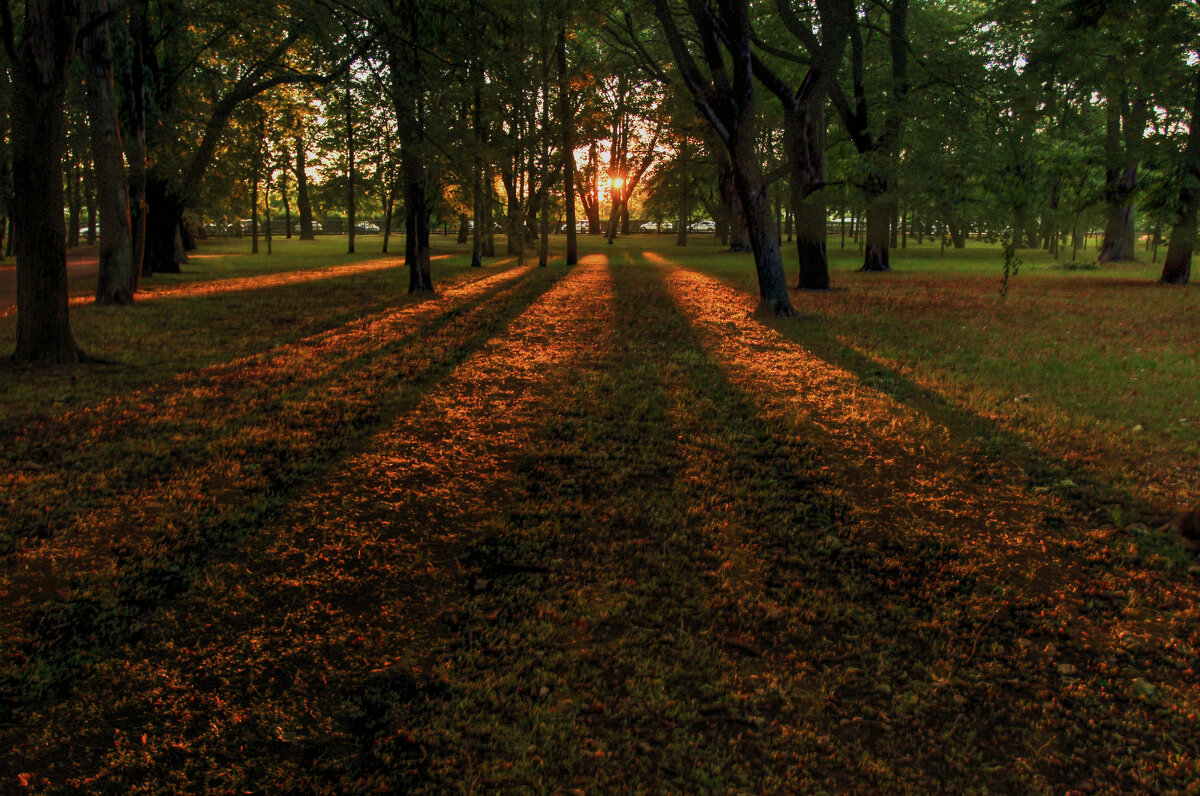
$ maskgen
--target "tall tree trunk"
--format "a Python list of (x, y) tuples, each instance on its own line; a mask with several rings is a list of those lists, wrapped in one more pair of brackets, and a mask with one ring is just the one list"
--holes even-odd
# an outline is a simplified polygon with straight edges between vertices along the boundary
[(558, 73), (559, 109), (559, 120), (562, 127), (562, 148), (564, 199), (566, 218), (566, 266), (576, 265), (578, 261), (578, 247), (576, 221), (575, 158), (574, 160), (575, 138), (575, 127), (567, 68), (566, 29), (565, 15), (559, 28), (556, 45), (556, 56)]
[(1160, 278), (1162, 283), (1182, 285), (1190, 281), (1191, 260), (1196, 238), (1198, 209), (1200, 205), (1200, 70), (1195, 77), (1195, 92), (1190, 112), (1189, 133), (1182, 156), (1179, 172), (1180, 187), (1175, 222), (1171, 230), (1168, 248)]
[(63, 209), (63, 159), (66, 136), (64, 105), (68, 71), (73, 56), (78, 19), (78, 3), (71, 0), (26, 0), (22, 35), (13, 57), (12, 143), (14, 184), (19, 187), (14, 205), (17, 294), (17, 338), (12, 360), (21, 363), (64, 364), (78, 363), (82, 357), (70, 330)]
[(718, 176), (718, 187), (729, 225), (729, 251), (734, 252), (748, 252), (753, 250), (748, 232), (746, 214), (735, 186), (733, 167), (727, 159)]
[(279, 188), (285, 216), (285, 239), (292, 239), (292, 219), (288, 187), (288, 179), (290, 170), (289, 159), (286, 145), (284, 145), (283, 160), (280, 176)]
[(866, 239), (863, 264), (859, 271), (890, 271), (889, 244), (889, 225), (892, 203), (887, 193), (887, 177), (877, 173), (868, 176), (866, 189), (868, 196), (866, 231)]
[(299, 225), (299, 240), (304, 241), (315, 240), (313, 225), (312, 210), (309, 195), (306, 163), (307, 159), (304, 142), (302, 136), (297, 136), (294, 141), (296, 149), (296, 160), (295, 173), (297, 184), (297, 193), (296, 200)]
[(264, 181), (265, 191), (265, 199), (263, 204), (264, 216), (264, 237), (268, 256), (273, 255), (272, 244), (272, 235), (270, 205), (270, 199), (272, 179), (272, 172), (269, 167)]
[(130, 28), (132, 36), (129, 76), (125, 91), (129, 128), (125, 139), (129, 186), (128, 190), (133, 269), (142, 277), (152, 274), (145, 253), (148, 222), (147, 173), (145, 44), (149, 39), (147, 16), (148, 0), (132, 0), (128, 3)]
[(97, 221), (98, 214), (95, 169), (85, 173), (85, 184), (86, 232), (85, 240), (88, 246), (96, 244), (98, 236)]
[(346, 86), (346, 124), (348, 168), (347, 203), (348, 225), (348, 253), (354, 254), (355, 250), (356, 224), (356, 203), (355, 180), (356, 172), (352, 80), (353, 69), (348, 67)]
[(682, 137), (678, 156), (679, 166), (679, 206), (676, 246), (687, 246), (688, 223), (691, 213), (690, 201), (691, 197), (689, 168), (691, 159), (690, 137), (685, 132)]
[(823, 110), (824, 95), (809, 103), (794, 102), (784, 112), (784, 145), (790, 173), (791, 202), (796, 222), (796, 236), (799, 266), (798, 288), (824, 291), (831, 287), (826, 248), (826, 208), (822, 190), (825, 182), (825, 118)]
[(588, 235), (601, 235), (602, 231), (599, 210), (599, 168), (598, 147), (596, 142), (592, 141), (589, 146), (587, 174), (590, 180), (588, 188), (580, 197), (583, 204), (588, 223)]
[(383, 238), (381, 251), (386, 254), (389, 249), (389, 242), (391, 234), (394, 208), (394, 198), (395, 194), (394, 187), (389, 186), (385, 192), (383, 206), (384, 215)]
[(1133, 195), (1136, 188), (1142, 138), (1144, 134), (1146, 102), (1139, 96), (1130, 101), (1123, 90), (1119, 92), (1112, 91), (1106, 102), (1106, 177), (1105, 196), (1107, 207), (1107, 217), (1103, 242), (1098, 259), (1101, 263), (1136, 259), (1135, 213)]
[(84, 0), (80, 24), (93, 26), (81, 43), (81, 54), (86, 70), (86, 95), (90, 120), (91, 146), (95, 169), (101, 227), (96, 303), (103, 305), (128, 305), (133, 303), (141, 271), (134, 266), (127, 177), (124, 162), (124, 151), (119, 128), (109, 27), (106, 17), (108, 0)]
[(427, 201), (425, 167), (420, 161), (415, 146), (405, 146), (402, 151), (402, 169), (404, 176), (405, 206), (406, 211), (405, 228), (405, 259), (410, 275), (409, 294), (433, 292), (430, 267), (429, 212)]
[(256, 255), (259, 251), (259, 171), (258, 164), (256, 163), (251, 179), (251, 253)]
[(494, 197), (490, 186), (494, 185), (495, 176), (492, 166), (485, 162), (484, 169), (485, 186), (488, 186), (483, 193), (483, 221), (485, 234), (483, 244), (483, 257), (496, 257), (494, 211)]
[(70, 165), (67, 172), (67, 180), (69, 188), (68, 195), (68, 227), (67, 232), (68, 248), (78, 247), (80, 242), (80, 215), (82, 199), (80, 167), (72, 151)]

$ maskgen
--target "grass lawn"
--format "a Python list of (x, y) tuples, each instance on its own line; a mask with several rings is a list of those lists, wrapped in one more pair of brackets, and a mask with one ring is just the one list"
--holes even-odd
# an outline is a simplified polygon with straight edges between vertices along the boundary
[[(959, 252), (914, 246), (894, 253), (892, 274), (861, 274), (832, 238), (834, 291), (794, 295), (797, 319), (757, 320), (750, 257), (723, 253), (702, 235), (677, 248), (673, 236), (635, 235), (608, 246), (585, 237), (580, 266), (539, 269), (504, 258), (470, 270), (467, 248), (435, 238), (437, 296), (411, 299), (399, 259), (340, 251), (344, 241), (279, 242), (276, 256), (245, 256), (245, 240), (204, 246), (181, 276), (159, 277), (134, 309), (71, 307), (80, 346), (109, 363), (53, 372), (0, 370), (0, 745), (0, 789), (25, 791), (580, 792), (1184, 792), (1200, 779), (1199, 568), (1174, 540), (1154, 529), (1170, 512), (1196, 502), (1200, 464), (1193, 290), (1157, 287), (1152, 264), (1069, 270), (1032, 251), (1002, 299), (998, 251), (978, 245)], [(0, 318), (0, 340), (12, 341), (12, 315)]]

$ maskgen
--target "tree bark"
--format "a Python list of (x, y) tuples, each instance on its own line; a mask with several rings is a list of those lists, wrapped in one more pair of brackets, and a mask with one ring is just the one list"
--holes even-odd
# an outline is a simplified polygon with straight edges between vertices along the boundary
[(569, 82), (566, 40), (566, 20), (564, 16), (559, 28), (556, 45), (556, 55), (558, 75), (559, 107), (559, 120), (562, 127), (562, 156), (564, 199), (566, 219), (566, 265), (571, 266), (578, 263), (578, 247), (576, 217), (575, 160), (574, 156), (575, 142), (575, 126)]
[(790, 173), (791, 202), (796, 223), (796, 237), (799, 267), (798, 288), (812, 290), (825, 290), (831, 287), (826, 248), (826, 207), (822, 192), (825, 180), (825, 132), (824, 93), (808, 102), (793, 101), (784, 113), (784, 145)]
[(80, 166), (74, 152), (69, 152), (70, 160), (70, 165), (67, 172), (67, 180), (69, 187), (67, 203), (68, 207), (68, 225), (67, 230), (68, 248), (78, 247), (80, 242), (80, 214), (82, 199)]
[(352, 79), (353, 70), (352, 66), (347, 69), (346, 94), (346, 121), (348, 172), (347, 197), (348, 231), (348, 253), (354, 254), (355, 250), (356, 226), (355, 151)]
[(889, 244), (889, 223), (891, 215), (891, 202), (888, 196), (886, 177), (876, 174), (868, 177), (867, 191), (868, 195), (866, 238), (863, 263), (859, 271), (890, 271)]
[(27, 0), (20, 43), (6, 42), (13, 57), (12, 143), (14, 183), (18, 187), (14, 206), (17, 289), (17, 339), (12, 361), (50, 365), (78, 363), (82, 357), (70, 329), (63, 208), (63, 159), (66, 136), (64, 105), (68, 72), (74, 52), (79, 6), (75, 0)]
[(100, 223), (100, 243), (96, 303), (103, 305), (128, 305), (133, 303), (141, 272), (134, 263), (128, 187), (113, 76), (113, 57), (107, 16), (108, 0), (84, 0), (80, 24), (94, 26), (81, 43), (81, 54), (86, 70), (86, 94), (89, 111), (92, 155), (95, 166)]
[(304, 241), (315, 240), (313, 225), (312, 210), (309, 195), (306, 163), (307, 159), (303, 137), (297, 136), (294, 141), (296, 149), (296, 159), (295, 174), (297, 182), (297, 192), (296, 201), (299, 225), (299, 240)]
[(1200, 206), (1200, 70), (1195, 77), (1195, 93), (1190, 111), (1189, 133), (1182, 156), (1179, 172), (1180, 187), (1175, 222), (1171, 230), (1168, 248), (1160, 278), (1161, 283), (1183, 285), (1190, 281), (1191, 260), (1196, 238), (1198, 210)]
[(427, 202), (425, 170), (412, 146), (406, 146), (402, 153), (406, 217), (405, 222), (405, 261), (410, 273), (409, 294), (432, 292), (433, 288), (430, 267), (429, 210)]
[(1105, 197), (1108, 210), (1103, 242), (1098, 259), (1101, 263), (1136, 259), (1135, 213), (1133, 195), (1136, 189), (1141, 145), (1144, 129), (1147, 102), (1136, 96), (1131, 102), (1123, 91), (1111, 91), (1106, 103), (1106, 176)]
[(689, 168), (691, 159), (690, 140), (685, 131), (682, 137), (678, 156), (679, 166), (679, 207), (677, 227), (676, 246), (687, 246), (687, 226), (691, 213), (690, 200), (691, 196)]

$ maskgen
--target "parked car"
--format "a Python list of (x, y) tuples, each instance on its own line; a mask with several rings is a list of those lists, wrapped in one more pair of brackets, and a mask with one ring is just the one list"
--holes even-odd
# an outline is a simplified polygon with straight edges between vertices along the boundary
[(359, 233), (375, 234), (380, 232), (380, 227), (376, 224), (372, 222), (363, 222), (355, 225), (355, 231)]
[[(588, 231), (588, 222), (585, 220), (577, 220), (575, 226), (577, 234), (586, 234)], [(558, 232), (564, 234), (567, 232), (568, 226), (565, 222), (559, 226)]]
[(715, 232), (715, 222), (711, 220), (702, 220), (693, 223), (688, 227), (689, 231), (698, 232)]

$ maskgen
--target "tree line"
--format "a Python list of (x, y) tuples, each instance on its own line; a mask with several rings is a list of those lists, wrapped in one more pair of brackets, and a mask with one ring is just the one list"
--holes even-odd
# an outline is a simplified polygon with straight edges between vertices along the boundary
[(429, 238), (434, 221), (455, 226), (476, 267), (497, 253), (495, 231), (505, 232), (505, 254), (548, 261), (550, 232), (564, 229), (568, 264), (578, 257), (577, 214), (608, 241), (629, 231), (631, 207), (674, 225), (680, 244), (697, 215), (712, 217), (724, 244), (752, 254), (765, 313), (792, 314), (785, 260), (795, 258), (800, 289), (828, 289), (827, 230), (831, 216), (861, 228), (863, 270), (889, 270), (891, 251), (912, 236), (962, 248), (971, 233), (1016, 247), (1078, 252), (1094, 231), (1101, 261), (1133, 259), (1140, 241), (1167, 243), (1161, 280), (1187, 284), (1200, 198), (1200, 50), (1194, 6), (1167, 0), (1060, 0), (1048, 3), (880, 0), (337, 0), (249, 4), (188, 0), (6, 0), (1, 4), (0, 203), (19, 280), (16, 362), (69, 363), (85, 358), (70, 333), (65, 257), (85, 204), (99, 228), (98, 304), (130, 305), (143, 279), (178, 270), (207, 220), (249, 217), (254, 248), (262, 228), (270, 251), (271, 212), (296, 215), (300, 239), (314, 237), (313, 203), (344, 212), (350, 251), (363, 208), (382, 219), (383, 247), (401, 230), (411, 293), (433, 290)]

